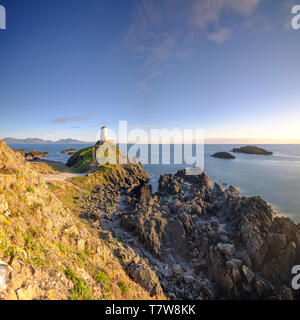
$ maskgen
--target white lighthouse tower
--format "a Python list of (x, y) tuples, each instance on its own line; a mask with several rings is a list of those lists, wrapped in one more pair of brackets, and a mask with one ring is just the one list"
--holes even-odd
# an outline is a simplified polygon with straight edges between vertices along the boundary
[(104, 142), (107, 142), (109, 139), (107, 135), (107, 127), (105, 126), (104, 125), (101, 129), (101, 131), (100, 140)]

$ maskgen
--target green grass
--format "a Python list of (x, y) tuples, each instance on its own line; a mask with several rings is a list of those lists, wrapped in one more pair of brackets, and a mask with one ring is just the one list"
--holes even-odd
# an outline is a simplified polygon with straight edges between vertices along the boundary
[(95, 276), (95, 280), (103, 286), (106, 291), (106, 292), (103, 297), (103, 299), (107, 299), (111, 294), (112, 289), (111, 285), (111, 281), (110, 280), (107, 276), (103, 271), (98, 271), (96, 275)]
[(27, 187), (26, 191), (32, 193), (34, 192), (34, 188), (30, 186), (28, 187)]
[(77, 158), (76, 164), (71, 168), (72, 171), (77, 173), (77, 172), (81, 173), (88, 172), (92, 167), (95, 162), (94, 157), (94, 153), (95, 147), (93, 146), (94, 147), (89, 147), (78, 151), (71, 157), (76, 158)]
[(92, 300), (91, 291), (89, 286), (86, 281), (82, 278), (78, 277), (72, 270), (69, 266), (64, 272), (67, 278), (71, 280), (74, 284), (74, 288), (70, 291), (70, 299), (73, 300)]
[(125, 282), (122, 280), (121, 279), (118, 283), (118, 285), (122, 293), (122, 294), (126, 294), (129, 293), (129, 289)]
[(3, 174), (9, 175), (14, 174), (18, 175), (20, 174), (19, 170), (11, 168), (3, 167), (0, 169), (0, 173)]
[(96, 281), (100, 283), (104, 283), (108, 281), (107, 275), (104, 272), (100, 271), (96, 274), (95, 279)]
[(109, 165), (104, 165), (98, 166), (97, 171), (86, 176), (76, 177), (67, 180), (78, 186), (89, 191), (92, 191), (96, 184), (107, 184), (108, 182), (108, 177), (113, 170), (115, 169), (116, 165), (111, 164)]
[(56, 191), (62, 189), (60, 187), (56, 186), (49, 182), (47, 184), (49, 189), (52, 191)]

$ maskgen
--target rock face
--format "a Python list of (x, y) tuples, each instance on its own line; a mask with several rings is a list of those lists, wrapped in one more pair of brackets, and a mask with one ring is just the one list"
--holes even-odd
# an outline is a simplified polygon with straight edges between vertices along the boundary
[(254, 146), (244, 146), (246, 147), (235, 148), (231, 151), (233, 152), (238, 153), (252, 154), (261, 155), (273, 155), (273, 152), (268, 151), (264, 149)]
[[(238, 188), (231, 186), (224, 190), (220, 185), (216, 184), (212, 187), (210, 180), (205, 173), (195, 176), (187, 176), (182, 169), (174, 175), (167, 174), (160, 177), (158, 192), (154, 195), (141, 167), (130, 165), (117, 170), (121, 173), (113, 173), (109, 186), (97, 185), (91, 193), (92, 202), (87, 199), (87, 217), (94, 223), (99, 223), (102, 229), (107, 231), (102, 235), (115, 249), (132, 278), (145, 288), (156, 294), (162, 289), (166, 296), (172, 299), (289, 299), (296, 298), (296, 293), (291, 290), (291, 274), (292, 266), (300, 262), (300, 226), (294, 223), (290, 219), (278, 216), (267, 203), (258, 197), (242, 197)], [(116, 245), (116, 239), (122, 239), (123, 245)], [(133, 175), (138, 178), (133, 180)]]
[(235, 159), (236, 157), (231, 154), (227, 152), (218, 152), (214, 154), (211, 156), (215, 158), (228, 159)]
[[(159, 192), (153, 195), (147, 183), (143, 183), (130, 191), (126, 198), (126, 210), (121, 217), (123, 227), (137, 237), (142, 243), (145, 248), (163, 267), (157, 273), (163, 288), (167, 296), (179, 299), (284, 299), (293, 297), (291, 286), (291, 270), (293, 265), (300, 261), (300, 226), (294, 223), (290, 219), (278, 216), (267, 203), (258, 197), (247, 198), (241, 197), (238, 189), (232, 186), (225, 190), (220, 186), (216, 184), (211, 189), (209, 180), (204, 172), (199, 176), (184, 176), (184, 172), (180, 171), (174, 175), (161, 175), (159, 182)], [(170, 270), (169, 273), (162, 270)]]
[(25, 159), (28, 160), (37, 160), (41, 158), (47, 157), (50, 154), (47, 152), (42, 152), (35, 150), (32, 151), (28, 153), (25, 153)]

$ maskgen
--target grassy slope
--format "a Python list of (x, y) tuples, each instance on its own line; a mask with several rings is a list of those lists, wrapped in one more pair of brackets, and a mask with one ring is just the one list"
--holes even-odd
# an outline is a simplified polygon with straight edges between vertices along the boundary
[[(10, 264), (13, 269), (12, 276), (7, 294), (4, 298), (11, 299), (21, 298), (50, 299), (149, 299), (149, 294), (137, 284), (129, 279), (126, 274), (106, 243), (98, 237), (98, 230), (91, 227), (79, 217), (81, 204), (78, 196), (82, 193), (82, 189), (65, 182), (54, 182), (50, 184), (45, 184), (39, 173), (4, 144), (0, 141), (0, 258)], [(51, 284), (48, 289), (43, 287), (48, 281), (55, 284), (54, 288)], [(19, 268), (21, 261), (23, 270), (19, 272)], [(35, 276), (31, 275), (33, 269)]]
[(95, 163), (94, 155), (95, 147), (93, 146), (78, 151), (70, 158), (68, 162), (68, 166), (73, 161), (71, 168), (71, 171), (75, 173), (82, 173), (90, 171), (93, 167)]

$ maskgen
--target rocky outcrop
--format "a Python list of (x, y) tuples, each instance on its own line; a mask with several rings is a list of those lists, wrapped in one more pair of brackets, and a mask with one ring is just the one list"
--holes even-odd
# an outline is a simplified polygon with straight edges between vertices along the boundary
[(28, 160), (37, 160), (48, 156), (50, 154), (47, 152), (41, 152), (36, 150), (32, 150), (34, 151), (31, 151), (27, 153), (25, 153), (25, 159)]
[(273, 152), (268, 151), (262, 148), (261, 148), (254, 146), (244, 146), (246, 147), (235, 148), (231, 151), (233, 152), (238, 153), (252, 154), (261, 155), (273, 155)]
[(227, 152), (219, 152), (215, 153), (211, 156), (215, 158), (226, 159), (235, 159), (236, 157), (231, 154)]
[(72, 148), (70, 149), (63, 150), (62, 149), (61, 154), (67, 154), (72, 155), (76, 153), (76, 149)]
[(294, 223), (290, 219), (278, 216), (267, 203), (258, 197), (247, 198), (241, 197), (238, 189), (232, 186), (225, 190), (217, 184), (211, 189), (208, 177), (204, 173), (199, 176), (185, 176), (182, 171), (174, 175), (164, 175), (160, 177), (158, 194), (153, 195), (147, 185), (140, 186), (133, 189), (127, 199), (128, 208), (126, 213), (122, 215), (122, 225), (142, 242), (144, 247), (156, 258), (172, 272), (167, 275), (159, 272), (163, 288), (168, 296), (180, 299), (285, 299), (293, 297), (293, 293), (291, 289), (291, 270), (293, 265), (300, 261), (300, 226)]
[[(160, 177), (158, 192), (154, 194), (141, 167), (130, 166), (117, 168), (108, 185), (98, 185), (92, 190), (91, 197), (92, 201), (86, 199), (86, 217), (104, 229), (103, 237), (115, 248), (118, 256), (131, 277), (142, 286), (154, 294), (160, 294), (160, 286), (166, 296), (172, 299), (289, 299), (296, 298), (296, 293), (291, 290), (291, 267), (300, 262), (300, 227), (289, 219), (277, 215), (267, 203), (258, 197), (247, 198), (242, 197), (238, 188), (230, 185), (226, 190), (216, 183), (211, 187), (211, 182), (205, 173), (195, 176), (187, 176), (182, 169), (174, 175), (167, 174)], [(131, 181), (132, 174), (140, 178)]]

